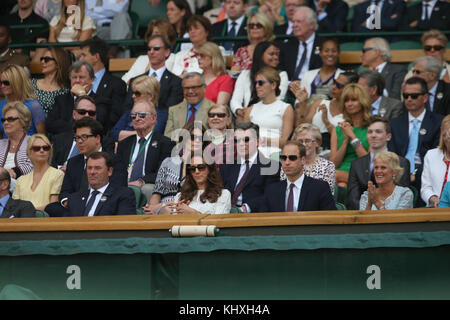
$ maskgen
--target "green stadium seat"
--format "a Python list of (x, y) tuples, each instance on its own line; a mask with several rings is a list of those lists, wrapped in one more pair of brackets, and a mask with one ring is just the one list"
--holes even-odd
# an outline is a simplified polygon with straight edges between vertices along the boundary
[(347, 210), (345, 205), (341, 203), (337, 202), (335, 203), (337, 210)]
[(156, 7), (151, 6), (147, 0), (132, 0), (129, 11), (138, 14), (138, 20), (139, 29), (145, 29), (146, 31), (148, 25), (151, 20), (164, 18), (167, 19), (166, 10), (166, 5), (167, 1), (160, 1), (160, 4)]
[(46, 212), (41, 210), (36, 210), (35, 213), (35, 217), (38, 218), (48, 218), (49, 216), (50, 215)]
[(393, 50), (405, 50), (418, 49), (422, 49), (422, 45), (419, 41), (403, 40), (402, 41), (392, 42), (390, 45), (390, 49)]
[(335, 202), (338, 203), (342, 204), (345, 206), (346, 206), (347, 188), (341, 186), (335, 185), (334, 196)]
[(361, 51), (364, 46), (364, 43), (362, 42), (344, 42), (340, 44), (340, 51)]
[(417, 201), (419, 196), (419, 192), (418, 192), (417, 188), (416, 188), (413, 186), (409, 186), (409, 187), (413, 193), (413, 207), (416, 208), (417, 206)]
[(136, 213), (138, 214), (142, 214), (144, 213), (142, 209), (142, 207), (146, 205), (147, 201), (147, 199), (145, 195), (141, 192), (141, 189), (136, 186), (127, 186), (132, 189), (135, 195), (136, 201)]
[(139, 29), (139, 15), (135, 12), (130, 11), (129, 14), (132, 24), (132, 39), (134, 39), (137, 37)]
[(352, 28), (352, 23), (354, 15), (354, 6), (350, 6), (352, 7), (349, 7), (348, 14), (346, 20), (346, 26), (347, 32), (351, 32)]

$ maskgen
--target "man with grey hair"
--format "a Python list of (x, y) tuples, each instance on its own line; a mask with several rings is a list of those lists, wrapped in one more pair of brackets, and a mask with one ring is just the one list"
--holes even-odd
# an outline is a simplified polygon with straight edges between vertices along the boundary
[(390, 63), (391, 59), (390, 47), (387, 41), (382, 38), (370, 38), (365, 43), (361, 55), (362, 66), (378, 72), (384, 77), (385, 83), (385, 88), (389, 97), (396, 99), (400, 99), (401, 89), (402, 82), (407, 72), (407, 68), (404, 66)]
[(439, 79), (442, 68), (442, 63), (437, 59), (431, 56), (424, 56), (415, 59), (413, 62), (413, 68), (412, 70), (413, 76), (422, 78), (426, 81), (428, 90), (429, 98), (426, 106), (430, 111), (444, 115), (450, 114), (450, 85)]
[(185, 74), (182, 81), (182, 85), (184, 100), (179, 104), (169, 107), (169, 113), (164, 135), (170, 138), (172, 137), (172, 133), (177, 129), (181, 129), (186, 124), (195, 121), (201, 121), (204, 126), (207, 127), (208, 116), (207, 112), (211, 107), (216, 105), (205, 97), (206, 86), (204, 76), (197, 72), (190, 72)]
[(318, 26), (316, 13), (310, 7), (302, 6), (295, 11), (293, 18), (293, 33), (295, 37), (282, 45), (280, 52), (280, 68), (288, 73), (288, 77), (290, 81), (300, 80), (307, 71), (321, 67), (322, 61), (319, 55), (320, 45), (322, 43), (323, 39), (317, 36), (316, 31)]
[(366, 88), (369, 94), (371, 100), (372, 108), (371, 115), (379, 115), (385, 118), (390, 120), (397, 117), (402, 114), (404, 110), (402, 102), (399, 100), (383, 96), (383, 94), (385, 83), (383, 76), (377, 72), (372, 70), (364, 70), (359, 74), (359, 78), (358, 83)]

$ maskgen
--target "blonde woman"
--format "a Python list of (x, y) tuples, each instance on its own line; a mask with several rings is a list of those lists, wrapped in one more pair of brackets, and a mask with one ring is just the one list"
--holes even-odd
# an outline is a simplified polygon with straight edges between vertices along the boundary
[(206, 85), (205, 97), (217, 104), (228, 104), (233, 93), (235, 81), (227, 74), (224, 60), (219, 47), (214, 42), (206, 42), (196, 50), (199, 64), (199, 66), (203, 71), (203, 75), (205, 79)]
[(363, 193), (360, 200), (360, 210), (378, 210), (401, 209), (406, 209), (413, 208), (413, 201), (414, 197), (412, 192), (409, 188), (396, 185), (404, 172), (403, 168), (400, 167), (398, 157), (394, 152), (384, 151), (376, 154), (373, 159), (374, 165), (374, 174), (377, 187), (370, 180), (368, 184), (368, 190)]
[[(27, 106), (31, 113), (32, 122), (27, 134), (32, 135), (36, 133), (41, 133), (45, 134), (45, 113), (40, 103), (36, 99), (33, 87), (23, 67), (16, 65), (10, 65), (4, 69), (0, 76), (1, 86), (1, 90), (6, 99), (0, 101), (0, 111), (4, 108), (7, 103), (14, 102), (20, 102)], [(0, 124), (1, 128), (1, 133), (4, 138), (6, 137), (4, 128), (2, 124)]]
[(234, 57), (232, 64), (231, 71), (236, 72), (249, 69), (252, 67), (253, 55), (256, 45), (261, 42), (266, 41), (272, 41), (276, 38), (273, 33), (273, 22), (263, 13), (254, 13), (247, 19), (247, 31), (250, 44), (246, 46), (240, 47), (237, 51)]
[(34, 206), (37, 210), (44, 210), (45, 206), (52, 202), (58, 201), (58, 197), (62, 184), (64, 176), (64, 172), (50, 166), (49, 163), (52, 156), (52, 145), (46, 136), (41, 134), (35, 134), (28, 139), (27, 146), (27, 154), (34, 167), (33, 171), (17, 179), (13, 195), (13, 199), (18, 199), (32, 202)]

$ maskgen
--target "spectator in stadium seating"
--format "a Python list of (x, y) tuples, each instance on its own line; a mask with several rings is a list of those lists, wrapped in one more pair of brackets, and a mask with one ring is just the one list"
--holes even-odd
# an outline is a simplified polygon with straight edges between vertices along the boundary
[(422, 199), (428, 207), (438, 207), (439, 202), (444, 196), (445, 191), (445, 186), (450, 179), (448, 168), (450, 164), (450, 115), (446, 115), (442, 121), (440, 129), (440, 138), (438, 147), (427, 151), (424, 158), (423, 170), (421, 178), (422, 182), (420, 193)]
[(248, 38), (250, 43), (248, 45), (240, 47), (236, 52), (233, 59), (231, 70), (233, 72), (239, 72), (245, 70), (251, 69), (253, 59), (253, 55), (256, 45), (261, 42), (266, 41), (272, 41), (276, 38), (273, 34), (273, 24), (265, 14), (261, 13), (253, 13), (247, 20), (247, 28)]
[(274, 153), (279, 153), (281, 147), (289, 138), (294, 128), (294, 113), (293, 108), (289, 104), (276, 99), (280, 92), (279, 86), (280, 84), (280, 76), (276, 69), (269, 67), (265, 67), (256, 72), (255, 84), (257, 95), (260, 101), (245, 109), (244, 122), (251, 122), (259, 126), (260, 137), (264, 140), (259, 150), (269, 159)]
[(289, 81), (299, 80), (303, 79), (304, 74), (309, 70), (320, 68), (322, 64), (322, 61), (319, 55), (320, 51), (320, 44), (324, 41), (316, 33), (318, 26), (316, 13), (309, 7), (304, 6), (296, 9), (293, 20), (293, 33), (295, 37), (290, 39), (281, 47), (280, 62), (280, 67), (288, 73)]
[[(275, 26), (274, 29), (274, 34), (277, 35), (289, 35), (293, 34), (293, 19), (296, 9), (300, 7), (305, 5), (305, 1), (303, 0), (285, 0), (284, 6), (285, 6), (287, 22), (283, 24)], [(287, 42), (287, 40), (288, 39), (280, 41), (281, 42)]]
[(270, 184), (280, 181), (280, 170), (278, 161), (273, 161), (266, 158), (262, 153), (258, 151), (258, 146), (260, 142), (259, 129), (258, 125), (251, 123), (241, 123), (236, 126), (235, 133), (235, 143), (237, 160), (231, 164), (224, 164), (220, 165), (220, 172), (225, 188), (229, 190), (232, 196), (231, 206), (238, 208), (240, 212), (264, 212), (262, 206), (264, 202), (264, 192)]
[(49, 22), (50, 22), (52, 18), (60, 13), (61, 7), (63, 0), (37, 0), (35, 3), (34, 12)]
[[(51, 165), (64, 171), (65, 173), (67, 163), (69, 159), (79, 154), (80, 154), (75, 139), (75, 134), (73, 130), (57, 134), (52, 137), (53, 151), (53, 156), (51, 160)], [(76, 100), (73, 112), (72, 111), (73, 123), (79, 120), (86, 117), (96, 120), (97, 118), (96, 107), (94, 99), (88, 96), (81, 96)], [(101, 138), (102, 149), (105, 151), (113, 152), (114, 148), (114, 141), (107, 136)]]
[(271, 22), (274, 26), (281, 25), (288, 22), (287, 21), (285, 5), (283, 0), (257, 0), (258, 6), (251, 11), (256, 12), (263, 14), (269, 18)]
[(101, 98), (107, 106), (108, 105), (112, 107), (107, 110), (109, 115), (108, 119), (106, 121), (106, 130), (108, 130), (114, 126), (124, 112), (123, 103), (127, 91), (125, 82), (119, 78), (113, 75), (106, 69), (109, 64), (108, 54), (109, 46), (105, 41), (100, 39), (91, 39), (84, 41), (81, 45), (81, 50), (79, 60), (87, 62), (93, 67), (95, 74), (91, 89), (96, 95), (97, 100)]
[(4, 126), (4, 130), (8, 137), (0, 140), (0, 167), (7, 169), (12, 180), (11, 185), (14, 190), (15, 180), (22, 175), (27, 174), (32, 171), (33, 167), (32, 163), (28, 157), (27, 152), (27, 143), (30, 136), (26, 134), (31, 122), (31, 114), (28, 108), (22, 103), (17, 101), (15, 102), (10, 102), (3, 108), (2, 113), (3, 116), (1, 120)]
[(11, 186), (11, 178), (9, 172), (4, 168), (0, 166), (0, 204), (1, 202), (0, 211), (0, 218), (30, 218), (35, 217), (35, 209), (32, 203), (28, 201), (18, 200), (13, 199), (10, 194)]
[(328, 183), (322, 180), (313, 178), (305, 174), (304, 169), (306, 154), (306, 150), (304, 145), (297, 141), (288, 141), (284, 146), (280, 155), (281, 165), (287, 179), (270, 185), (265, 190), (262, 207), (263, 212), (284, 212), (307, 211), (332, 210), (336, 210), (335, 201), (329, 187)]
[[(410, 171), (412, 184), (417, 190), (421, 190), (421, 179), (425, 155), (427, 151), (438, 146), (440, 135), (440, 128), (443, 115), (428, 111), (425, 104), (428, 100), (428, 91), (426, 82), (421, 78), (413, 77), (408, 79), (403, 87), (403, 92), (404, 104), (408, 112), (391, 121), (392, 137), (388, 144), (388, 149), (409, 160), (411, 166)], [(421, 206), (421, 201), (418, 201), (418, 206)]]
[(70, 84), (71, 86), (70, 92), (56, 97), (55, 99), (55, 103), (47, 116), (46, 127), (47, 131), (51, 134), (56, 134), (72, 130), (73, 112), (76, 99), (82, 96), (88, 95), (95, 100), (97, 120), (101, 123), (104, 128), (108, 126), (108, 120), (110, 115), (108, 113), (111, 107), (106, 100), (98, 96), (93, 92), (92, 87), (95, 75), (93, 67), (89, 63), (82, 61), (74, 62), (69, 69)]
[(439, 60), (431, 56), (423, 56), (415, 59), (413, 63), (413, 71), (412, 69), (413, 76), (421, 78), (426, 81), (428, 90), (428, 99), (426, 106), (430, 111), (444, 115), (450, 114), (450, 85), (442, 80), (439, 80), (439, 75), (441, 74), (442, 64)]
[(4, 24), (4, 22), (0, 22), (0, 72), (3, 72), (4, 69), (11, 64), (15, 64), (27, 68), (31, 59), (26, 55), (19, 52), (14, 49), (8, 47), (10, 42), (12, 41), (10, 30), (8, 25)]
[(313, 9), (316, 13), (319, 27), (318, 30), (319, 33), (335, 33), (342, 32), (346, 31), (346, 20), (348, 15), (349, 7), (345, 1), (341, 0), (308, 0), (308, 6)]
[(111, 156), (105, 152), (94, 152), (88, 156), (86, 163), (87, 178), (89, 183), (89, 187), (68, 195), (67, 206), (64, 216), (92, 216), (121, 215), (136, 214), (136, 201), (134, 193), (130, 188), (117, 186), (110, 182), (110, 178), (116, 169), (114, 162)]
[[(96, 35), (96, 26), (93, 20), (85, 11), (85, 0), (77, 0), (68, 2), (63, 1), (59, 15), (54, 16), (50, 22), (50, 32), (48, 40), (50, 42), (61, 42), (84, 41)], [(80, 51), (78, 47), (68, 47), (67, 49), (73, 52), (76, 57), (78, 58)], [(72, 5), (79, 6), (79, 10), (72, 10), (68, 8)], [(80, 25), (76, 26), (78, 22)]]
[(196, 50), (198, 58), (199, 67), (203, 70), (203, 75), (205, 79), (206, 86), (205, 97), (216, 104), (223, 104), (228, 105), (234, 90), (235, 80), (230, 77), (226, 71), (226, 66), (223, 57), (219, 48), (214, 42), (207, 42), (203, 44)]
[[(190, 38), (188, 32), (189, 30), (188, 21), (192, 14), (191, 8), (186, 0), (171, 0), (167, 2), (166, 7), (166, 11), (168, 19), (173, 28), (176, 33), (176, 38)], [(187, 41), (182, 43), (178, 43), (172, 52), (178, 53), (177, 52), (191, 49), (193, 45)]]
[(40, 79), (32, 78), (31, 83), (33, 86), (35, 95), (47, 115), (49, 113), (55, 102), (55, 97), (61, 95), (69, 93), (69, 83), (68, 70), (70, 66), (70, 59), (67, 52), (63, 49), (58, 47), (48, 47), (45, 51), (40, 60), (44, 77)]
[(339, 123), (344, 121), (342, 105), (340, 102), (340, 98), (344, 87), (350, 83), (356, 83), (359, 77), (353, 72), (344, 72), (339, 74), (335, 80), (334, 78), (331, 94), (331, 100), (325, 99), (317, 99), (311, 106), (307, 106), (308, 94), (305, 88), (301, 88), (299, 84), (295, 83), (290, 86), (291, 90), (296, 98), (295, 117), (295, 125), (298, 126), (303, 123), (311, 123), (319, 127), (322, 137), (322, 146), (323, 150), (330, 150), (330, 136), (338, 124)]
[(364, 70), (359, 74), (359, 78), (358, 83), (366, 88), (371, 100), (371, 115), (379, 115), (388, 119), (393, 119), (399, 116), (404, 112), (404, 108), (402, 102), (399, 100), (383, 96), (384, 86), (385, 82), (383, 76), (379, 73), (375, 71), (371, 70)]
[(362, 66), (378, 72), (385, 78), (385, 88), (389, 97), (396, 99), (400, 99), (401, 87), (402, 83), (407, 71), (405, 66), (391, 63), (391, 54), (388, 42), (382, 38), (370, 38), (365, 43), (361, 55)]
[(182, 143), (180, 151), (177, 155), (174, 151), (174, 155), (163, 160), (156, 176), (155, 185), (153, 192), (147, 203), (143, 208), (146, 214), (156, 214), (163, 204), (173, 203), (175, 196), (180, 190), (186, 179), (186, 165), (189, 164), (192, 153), (201, 155), (208, 141), (205, 141), (204, 134), (206, 131), (205, 127), (198, 122), (192, 122), (187, 124), (182, 128), (186, 131), (180, 133), (180, 139)]
[(334, 163), (326, 159), (319, 156), (321, 150), (322, 136), (318, 127), (309, 123), (304, 123), (295, 128), (293, 135), (292, 140), (300, 142), (305, 147), (306, 153), (303, 167), (303, 171), (307, 176), (327, 182), (329, 185), (331, 193), (334, 194), (336, 179), (336, 172)]
[(442, 192), (441, 198), (440, 198), (439, 202), (438, 207), (450, 207), (450, 183), (446, 183)]
[[(378, 115), (372, 115), (369, 120), (369, 123), (367, 131), (367, 138), (370, 148), (369, 154), (354, 160), (351, 164), (347, 188), (347, 201), (346, 205), (348, 210), (359, 210), (360, 196), (367, 190), (368, 182), (371, 181), (376, 187), (376, 183), (373, 171), (373, 157), (380, 152), (388, 151), (387, 145), (392, 136), (389, 120)], [(410, 167), (409, 161), (399, 155), (400, 167), (404, 169), (404, 173), (396, 183), (401, 186), (409, 187), (410, 183), (409, 173)]]
[[(27, 134), (32, 135), (36, 133), (45, 133), (45, 113), (40, 103), (36, 99), (33, 87), (23, 67), (16, 65), (10, 65), (5, 69), (4, 69), (0, 76), (2, 93), (5, 98), (0, 103), (0, 111), (8, 103), (17, 101), (22, 103), (27, 106), (31, 113), (32, 117), (32, 122)], [(5, 137), (5, 132), (2, 124), (1, 126), (0, 124), (2, 136)]]
[[(185, 73), (194, 71), (197, 72), (202, 72), (198, 64), (198, 59), (196, 53), (196, 49), (206, 42), (212, 40), (211, 29), (211, 23), (206, 17), (198, 15), (193, 15), (188, 19), (187, 26), (190, 39), (193, 45), (191, 49), (181, 51), (176, 54), (173, 60), (173, 64), (169, 65), (168, 68), (171, 72), (180, 77), (183, 78)], [(223, 47), (221, 47), (221, 52), (224, 57), (225, 51)]]
[[(169, 48), (174, 48), (176, 41), (176, 34), (171, 24), (167, 20), (163, 19), (159, 19), (155, 20), (151, 20), (148, 27), (145, 37), (148, 46), (150, 38), (154, 35), (161, 35), (165, 37), (169, 45)], [(129, 84), (130, 80), (131, 79), (140, 75), (143, 74), (143, 71), (148, 74), (150, 70), (150, 63), (149, 56), (151, 51), (147, 50), (147, 54), (138, 56), (129, 71), (122, 76), (122, 80)], [(174, 58), (174, 54), (171, 51), (166, 61), (170, 61)]]
[(185, 73), (182, 83), (182, 86), (185, 99), (180, 103), (169, 108), (169, 114), (168, 119), (164, 133), (165, 136), (171, 138), (173, 131), (181, 128), (187, 123), (200, 120), (205, 127), (208, 119), (207, 112), (211, 106), (215, 105), (214, 103), (205, 97), (206, 85), (205, 80), (202, 74), (195, 72)]
[[(236, 37), (247, 36), (247, 21), (246, 12), (248, 8), (248, 0), (227, 0), (223, 2), (226, 12), (226, 19), (215, 23), (212, 26), (212, 37), (222, 37), (226, 36), (231, 37)], [(229, 52), (235, 53), (239, 48), (248, 44), (248, 41), (238, 41), (230, 40), (232, 41), (222, 42), (221, 44), (229, 54)]]
[(138, 100), (133, 107), (130, 115), (133, 121), (133, 126), (136, 131), (136, 135), (130, 136), (119, 142), (117, 152), (122, 161), (128, 168), (128, 185), (133, 185), (139, 187), (149, 200), (152, 193), (158, 170), (163, 160), (171, 155), (174, 144), (171, 140), (154, 130), (157, 120), (156, 108), (150, 100)]
[(49, 203), (57, 201), (62, 184), (64, 172), (55, 168), (51, 167), (49, 163), (52, 156), (52, 145), (46, 136), (41, 134), (35, 134), (28, 139), (27, 146), (27, 154), (33, 165), (33, 170), (29, 173), (18, 178), (16, 182), (14, 192), (12, 196), (13, 198), (32, 202), (34, 206), (37, 210), (44, 210)]
[[(405, 1), (400, 0), (382, 1), (368, 0), (354, 6), (354, 13), (352, 21), (352, 32), (389, 31), (397, 31), (402, 21), (405, 11), (406, 5)], [(376, 17), (373, 11), (367, 10), (372, 5), (377, 5), (379, 14), (379, 19), (380, 25), (376, 27)]]
[[(278, 69), (280, 50), (276, 43), (265, 41), (256, 45), (253, 55), (253, 60), (251, 69), (241, 71), (236, 82), (234, 91), (230, 103), (231, 109), (236, 116), (236, 122), (242, 122), (246, 108), (250, 105), (257, 102), (259, 99), (256, 93), (256, 88), (254, 84), (256, 73), (264, 67), (270, 67)], [(279, 70), (279, 75), (281, 80), (280, 85), (280, 94), (276, 99), (283, 100), (286, 94), (288, 86), (288, 77), (286, 71)]]
[(399, 30), (406, 31), (427, 31), (431, 29), (446, 30), (450, 29), (450, 4), (443, 0), (424, 0), (417, 4), (407, 7)]
[(404, 209), (408, 209), (413, 208), (414, 196), (410, 188), (397, 185), (398, 182), (403, 174), (405, 174), (404, 169), (400, 167), (398, 155), (392, 152), (387, 151), (383, 151), (374, 155), (373, 164), (374, 169), (373, 169), (375, 181), (377, 185), (376, 187), (372, 181), (368, 182), (367, 190), (361, 195), (361, 199), (359, 205), (359, 210), (381, 210)]
[(69, 195), (75, 192), (86, 190), (88, 187), (88, 177), (86, 171), (86, 158), (93, 153), (99, 151), (104, 151), (109, 153), (113, 158), (114, 166), (114, 170), (110, 180), (112, 185), (121, 186), (127, 186), (127, 173), (125, 165), (121, 162), (120, 158), (113, 153), (114, 149), (106, 150), (101, 144), (103, 132), (103, 128), (100, 122), (91, 118), (85, 117), (74, 122), (73, 129), (75, 142), (80, 154), (70, 158), (67, 162), (64, 178), (59, 197), (58, 202), (53, 202), (46, 206), (45, 211), (51, 216), (63, 216), (67, 206), (67, 199)]
[(339, 123), (335, 128), (331, 135), (331, 145), (330, 160), (336, 165), (336, 184), (339, 186), (347, 187), (349, 172), (351, 164), (355, 159), (362, 157), (368, 154), (369, 146), (367, 139), (367, 127), (370, 116), (371, 106), (370, 99), (366, 89), (359, 84), (351, 83), (344, 87), (341, 96), (341, 107), (343, 111), (344, 121)]

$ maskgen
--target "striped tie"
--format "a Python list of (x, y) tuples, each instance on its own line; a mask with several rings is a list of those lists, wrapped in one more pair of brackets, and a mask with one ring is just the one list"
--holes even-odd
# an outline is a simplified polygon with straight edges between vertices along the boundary
[(245, 162), (246, 166), (245, 171), (242, 177), (239, 182), (236, 186), (234, 192), (231, 203), (232, 203), (232, 206), (237, 206), (237, 200), (242, 192), (243, 191), (243, 187), (246, 181), (249, 171), (249, 162), (247, 159)]

